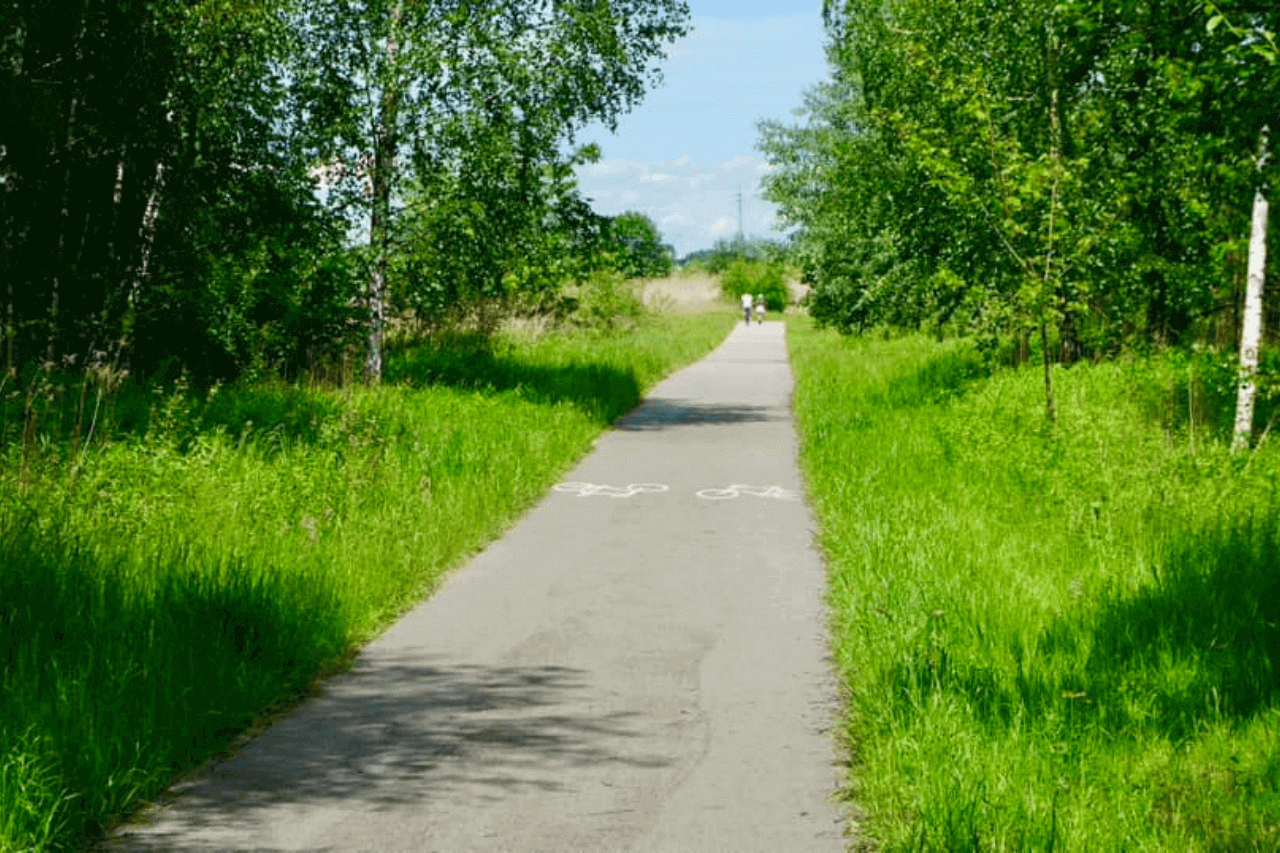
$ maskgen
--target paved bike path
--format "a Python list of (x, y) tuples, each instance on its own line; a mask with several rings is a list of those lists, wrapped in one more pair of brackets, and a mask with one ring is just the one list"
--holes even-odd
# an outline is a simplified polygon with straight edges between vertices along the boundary
[(229, 759), (177, 787), (175, 796), (111, 838), (111, 850), (248, 850), (271, 851), (432, 850), (834, 851), (844, 849), (842, 814), (829, 797), (839, 781), (830, 727), (838, 704), (825, 646), (823, 566), (811, 540), (812, 520), (803, 501), (790, 408), (791, 381), (782, 322), (738, 328), (714, 354), (666, 380), (514, 528), (363, 652), (354, 668)]

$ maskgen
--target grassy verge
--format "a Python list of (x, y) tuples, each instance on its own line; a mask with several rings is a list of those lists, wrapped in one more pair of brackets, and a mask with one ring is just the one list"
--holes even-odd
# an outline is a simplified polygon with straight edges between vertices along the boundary
[(225, 747), (265, 710), (290, 702), (431, 589), (444, 572), (498, 534), (537, 499), (612, 420), (635, 405), (654, 381), (711, 350), (736, 319), (727, 313), (649, 321), (627, 333), (504, 339), (491, 347), (410, 348), (391, 356), (384, 388), (332, 391), (279, 385), (224, 389), (207, 397), (176, 391), (146, 401), (124, 388), (105, 407), (96, 433), (113, 437), (84, 451), (67, 439), (9, 441), (0, 470), (0, 850), (52, 850), (81, 845), (181, 774)]
[(1280, 455), (1271, 444), (1249, 457), (1230, 457), (1211, 406), (1187, 391), (1187, 365), (1176, 356), (1076, 367), (1057, 373), (1061, 418), (1055, 433), (1043, 426), (1042, 382), (1034, 371), (991, 371), (964, 345), (911, 338), (892, 341), (842, 340), (798, 318), (789, 326), (803, 462), (828, 554), (835, 651), (850, 700), (847, 728), (854, 758), (850, 794), (867, 813), (866, 837), (886, 850), (1280, 850)]

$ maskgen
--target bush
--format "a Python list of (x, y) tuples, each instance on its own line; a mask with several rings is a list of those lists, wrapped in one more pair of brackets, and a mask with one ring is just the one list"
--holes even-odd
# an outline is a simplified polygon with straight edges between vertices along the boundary
[(577, 286), (573, 312), (567, 316), (568, 323), (582, 328), (595, 329), (632, 328), (647, 311), (634, 286), (624, 279), (620, 273), (603, 271)]
[(763, 262), (738, 260), (732, 263), (721, 276), (720, 282), (722, 291), (725, 295), (737, 299), (744, 293), (759, 294), (764, 296), (767, 309), (771, 311), (782, 312), (790, 302), (790, 294), (785, 281), (781, 267)]

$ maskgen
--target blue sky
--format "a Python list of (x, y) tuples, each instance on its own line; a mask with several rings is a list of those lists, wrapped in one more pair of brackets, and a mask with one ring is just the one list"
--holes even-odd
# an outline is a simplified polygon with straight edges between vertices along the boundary
[(580, 187), (597, 212), (608, 216), (634, 209), (649, 214), (680, 255), (712, 245), (716, 239), (732, 237), (738, 229), (738, 194), (741, 189), (744, 232), (749, 236), (776, 237), (774, 207), (760, 197), (759, 179), (768, 167), (756, 148), (756, 122), (765, 118), (793, 121), (804, 90), (826, 78), (820, 0), (689, 0), (694, 32), (670, 47), (662, 86), (650, 91), (641, 105), (620, 120), (615, 135), (602, 126), (591, 126), (578, 136), (579, 143), (598, 142), (604, 155), (599, 163), (578, 168)]

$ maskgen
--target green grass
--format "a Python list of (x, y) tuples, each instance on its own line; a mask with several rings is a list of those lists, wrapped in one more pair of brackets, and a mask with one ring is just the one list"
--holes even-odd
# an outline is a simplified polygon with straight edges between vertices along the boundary
[(1270, 443), (1251, 456), (1231, 457), (1222, 427), (1228, 394), (1204, 388), (1178, 354), (1057, 370), (1060, 422), (1053, 432), (1044, 426), (1043, 377), (1036, 371), (993, 370), (963, 343), (839, 338), (796, 318), (789, 326), (803, 462), (829, 562), (834, 651), (849, 700), (846, 728), (852, 761), (849, 795), (867, 816), (861, 832), (884, 850), (1179, 850), (1280, 850), (1280, 455)]
[(305, 695), (317, 676), (340, 669), (358, 647), (431, 590), (445, 572), (492, 539), (542, 495), (611, 421), (634, 406), (654, 381), (711, 350), (736, 320), (725, 313), (647, 321), (631, 332), (503, 339), (488, 347), (455, 342), (448, 348), (407, 348), (391, 354), (384, 388), (335, 390), (263, 384), (196, 395), (179, 388), (159, 394), (125, 386), (99, 407), (98, 441), (82, 448), (54, 392), (39, 412), (44, 432), (20, 440), (31, 420), (8, 416), (0, 488), (0, 851), (81, 847), (173, 780), (227, 746), (256, 719)]

